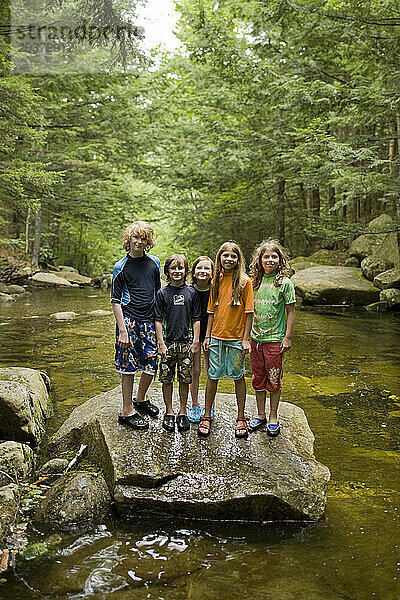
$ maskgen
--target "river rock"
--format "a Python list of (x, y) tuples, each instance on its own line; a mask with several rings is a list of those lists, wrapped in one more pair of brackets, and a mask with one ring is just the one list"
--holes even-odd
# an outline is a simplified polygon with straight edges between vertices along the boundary
[(55, 475), (60, 475), (64, 472), (70, 462), (66, 459), (58, 458), (54, 458), (45, 463), (39, 470), (38, 473), (40, 476)]
[(388, 306), (388, 308), (398, 308), (400, 305), (400, 290), (396, 288), (391, 288), (383, 290), (380, 294), (380, 301), (382, 302), (386, 302)]
[(361, 270), (365, 278), (369, 280), (369, 281), (373, 281), (375, 277), (381, 273), (386, 271), (390, 269), (394, 266), (392, 261), (384, 256), (380, 255), (376, 253), (369, 256), (362, 260), (361, 265)]
[(80, 273), (69, 271), (63, 271), (58, 273), (57, 272), (57, 276), (67, 280), (73, 284), (84, 285), (82, 286), (92, 285), (93, 283), (91, 278), (78, 274)]
[(59, 265), (58, 268), (59, 271), (65, 271), (69, 272), (78, 273), (78, 270), (75, 268), (71, 266), (67, 265)]
[(348, 253), (351, 256), (356, 256), (360, 261), (372, 254), (382, 256), (395, 267), (399, 264), (399, 256), (396, 231), (389, 231), (394, 229), (394, 223), (392, 219), (389, 215), (383, 214), (369, 222), (368, 229), (371, 233), (364, 234), (355, 239), (350, 246)]
[(379, 300), (379, 290), (373, 286), (370, 282), (363, 278), (360, 269), (349, 267), (325, 266), (319, 266), (303, 270), (293, 276), (292, 281), (295, 286), (296, 292), (303, 300), (305, 303), (316, 304), (341, 304), (366, 305)]
[(52, 407), (48, 392), (49, 382), (47, 375), (32, 369), (16, 367), (0, 368), (0, 438), (4, 440), (11, 440), (38, 443), (43, 435), (45, 419), (52, 413)]
[(0, 488), (0, 543), (8, 531), (8, 527), (14, 522), (19, 505), (19, 488), (17, 484), (12, 483), (8, 485)]
[(53, 273), (42, 272), (38, 272), (33, 275), (30, 280), (34, 285), (45, 287), (58, 287), (56, 286), (65, 287), (71, 287), (72, 283), (64, 278), (58, 276)]
[(0, 302), (14, 302), (15, 300), (13, 296), (9, 294), (1, 292), (0, 293)]
[(32, 472), (34, 461), (33, 451), (28, 445), (13, 441), (7, 441), (0, 444), (0, 485), (8, 484), (12, 481), (15, 483), (26, 477)]
[(111, 507), (111, 497), (105, 481), (101, 474), (90, 472), (76, 472), (66, 474), (56, 482), (46, 495), (43, 501), (36, 511), (34, 517), (36, 524), (67, 531), (77, 529), (89, 529), (101, 523)]
[(347, 267), (359, 267), (360, 265), (359, 259), (358, 258), (354, 256), (349, 256), (345, 261), (344, 266)]
[[(217, 398), (218, 416), (214, 421), (211, 436), (207, 439), (198, 439), (196, 427), (185, 434), (168, 434), (162, 428), (160, 419), (151, 420), (148, 432), (137, 432), (117, 423), (117, 415), (122, 403), (120, 387), (93, 398), (75, 409), (51, 440), (50, 450), (57, 453), (69, 448), (78, 448), (81, 443), (88, 444), (88, 458), (102, 470), (110, 490), (113, 490), (115, 507), (120, 514), (125, 515), (154, 512), (194, 518), (261, 520), (280, 519), (315, 520), (322, 516), (325, 508), (325, 492), (330, 476), (328, 468), (316, 461), (313, 452), (313, 436), (303, 411), (297, 406), (283, 402), (280, 406), (280, 418), (283, 429), (279, 437), (272, 439), (263, 432), (251, 435), (247, 440), (235, 440), (234, 433), (236, 405), (235, 395), (219, 394)], [(162, 403), (161, 390), (152, 389), (152, 398), (160, 407)]]
[(56, 320), (72, 320), (79, 315), (77, 313), (73, 311), (66, 311), (64, 312), (59, 312), (50, 314), (50, 318), (52, 318)]
[(16, 284), (12, 284), (8, 286), (8, 290), (7, 293), (14, 294), (26, 294), (27, 292), (27, 290), (22, 286)]
[(94, 310), (89, 312), (88, 314), (90, 315), (97, 316), (106, 316), (113, 314), (111, 310), (97, 309), (99, 310)]
[(381, 289), (396, 288), (400, 288), (400, 267), (396, 267), (381, 273), (375, 277), (373, 282), (375, 286)]

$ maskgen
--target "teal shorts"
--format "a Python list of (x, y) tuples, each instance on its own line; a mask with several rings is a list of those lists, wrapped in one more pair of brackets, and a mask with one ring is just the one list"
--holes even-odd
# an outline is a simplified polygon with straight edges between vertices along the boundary
[(221, 340), (211, 337), (209, 348), (210, 352), (209, 359), (209, 369), (208, 374), (210, 379), (217, 380), (226, 376), (234, 380), (240, 379), (245, 373), (245, 357), (242, 346), (241, 340)]

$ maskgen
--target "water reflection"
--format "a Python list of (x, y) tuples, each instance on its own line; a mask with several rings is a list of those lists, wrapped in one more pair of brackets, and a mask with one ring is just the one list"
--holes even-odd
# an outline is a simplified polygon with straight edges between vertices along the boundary
[[(363, 599), (398, 600), (399, 594), (399, 509), (399, 465), (400, 387), (398, 346), (400, 323), (398, 314), (380, 315), (334, 308), (315, 311), (298, 311), (293, 347), (285, 363), (284, 400), (295, 402), (305, 410), (315, 437), (316, 457), (331, 468), (332, 476), (325, 519), (314, 525), (216, 523), (162, 520), (157, 517), (130, 521), (110, 521), (89, 534), (81, 536), (61, 536), (46, 556), (35, 560), (17, 560), (16, 575), (7, 574), (7, 583), (0, 585), (0, 598), (21, 600), (81, 598), (127, 600), (234, 600), (243, 598), (285, 600), (304, 598), (315, 600)], [(9, 306), (0, 306), (0, 363), (5, 366), (20, 365), (48, 370), (53, 383), (57, 413), (47, 425), (50, 435), (76, 406), (89, 397), (118, 385), (119, 381), (112, 367), (114, 324), (111, 315), (90, 315), (91, 310), (109, 310), (108, 295), (99, 292), (74, 289), (61, 291), (43, 290), (13, 304), (11, 320)], [(49, 318), (51, 313), (72, 310), (80, 315), (71, 322), (56, 322)], [(183, 451), (183, 439), (177, 437), (173, 450), (177, 454)], [(230, 382), (221, 382), (220, 391), (233, 391)], [(32, 541), (44, 541), (41, 533), (32, 532)], [(255, 408), (249, 400), (247, 409), (249, 416)]]

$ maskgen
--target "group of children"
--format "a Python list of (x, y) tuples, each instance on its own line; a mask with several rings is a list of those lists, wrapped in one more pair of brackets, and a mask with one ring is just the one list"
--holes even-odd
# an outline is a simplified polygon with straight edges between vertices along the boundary
[[(161, 287), (161, 266), (158, 258), (148, 253), (154, 245), (155, 238), (152, 226), (142, 221), (134, 221), (124, 232), (124, 247), (128, 254), (114, 266), (111, 300), (117, 326), (115, 365), (121, 376), (123, 407), (118, 421), (134, 429), (145, 430), (150, 426), (146, 416), (157, 417), (159, 409), (146, 398), (146, 393), (156, 373), (159, 359), (159, 374), (166, 409), (161, 426), (169, 432), (190, 430), (190, 422), (198, 424), (198, 436), (208, 437), (211, 431), (218, 380), (226, 376), (234, 380), (237, 403), (237, 418), (234, 432), (237, 438), (246, 438), (249, 432), (264, 428), (272, 438), (281, 431), (278, 416), (284, 353), (290, 348), (295, 316), (295, 294), (293, 284), (289, 278), (286, 252), (277, 240), (266, 240), (255, 249), (250, 266), (250, 278), (245, 272), (245, 264), (241, 248), (234, 242), (225, 242), (217, 252), (215, 263), (207, 256), (200, 256), (194, 261), (191, 271), (191, 284), (186, 283), (189, 270), (188, 261), (183, 254), (173, 254), (166, 261), (163, 269), (168, 285)], [(248, 423), (244, 413), (246, 397), (245, 355), (250, 353), (252, 381), (257, 403), (257, 416)], [(207, 377), (204, 412), (200, 407), (198, 397), (202, 349)], [(178, 379), (180, 405), (176, 417), (173, 408), (173, 383), (176, 370)], [(142, 371), (136, 397), (132, 399), (134, 377), (138, 370)], [(267, 391), (270, 395), (269, 417), (265, 416)], [(192, 406), (187, 413), (189, 390), (191, 394)]]

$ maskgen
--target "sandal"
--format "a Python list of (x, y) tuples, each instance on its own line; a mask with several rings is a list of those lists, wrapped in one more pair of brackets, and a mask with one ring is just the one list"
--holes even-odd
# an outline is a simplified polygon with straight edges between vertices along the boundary
[(275, 437), (279, 435), (280, 431), (280, 425), (279, 420), (276, 424), (272, 424), (268, 423), (266, 427), (266, 431), (268, 436), (273, 437)]
[(149, 424), (147, 420), (145, 420), (142, 416), (137, 413), (133, 413), (135, 414), (128, 416), (124, 416), (120, 414), (118, 416), (118, 420), (120, 424), (126, 425), (131, 428), (137, 430), (145, 431), (149, 428)]
[(170, 433), (173, 433), (175, 430), (175, 415), (165, 414), (163, 418), (162, 425), (163, 428)]
[(252, 433), (253, 432), (259, 429), (263, 426), (266, 425), (267, 421), (266, 417), (262, 418), (256, 417), (250, 421), (249, 425), (249, 429)]
[(159, 412), (159, 411), (158, 407), (153, 404), (151, 404), (149, 400), (147, 400), (139, 402), (136, 401), (136, 397), (132, 399), (132, 404), (135, 409), (143, 412), (147, 415), (153, 418), (158, 416)]
[(209, 417), (204, 416), (202, 417), (201, 417), (197, 432), (200, 437), (207, 437), (210, 435), (211, 431), (211, 418)]
[[(235, 431), (235, 437), (239, 439), (242, 438), (247, 438), (248, 436), (248, 430), (247, 419), (245, 418), (237, 418), (236, 421), (237, 424), (234, 431)], [(244, 423), (244, 425), (239, 425), (239, 423)]]

